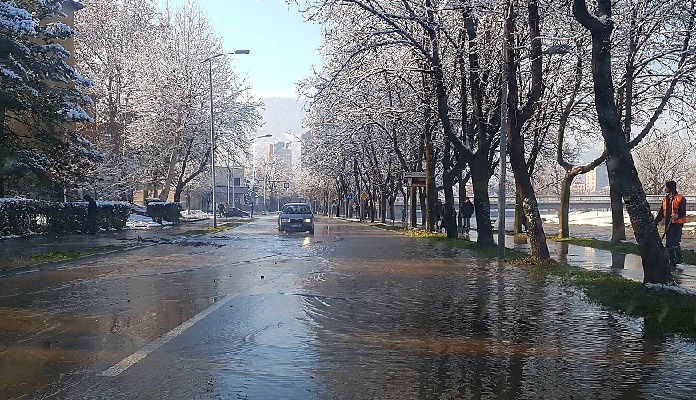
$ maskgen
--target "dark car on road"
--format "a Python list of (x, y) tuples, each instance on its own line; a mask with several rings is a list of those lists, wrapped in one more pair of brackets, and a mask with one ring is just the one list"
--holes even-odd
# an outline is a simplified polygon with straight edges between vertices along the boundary
[(240, 209), (236, 207), (232, 207), (226, 210), (226, 216), (229, 217), (249, 217), (249, 212)]
[(288, 203), (283, 206), (278, 218), (278, 230), (288, 232), (302, 232), (306, 231), (313, 235), (314, 231), (314, 216), (309, 205), (305, 203)]

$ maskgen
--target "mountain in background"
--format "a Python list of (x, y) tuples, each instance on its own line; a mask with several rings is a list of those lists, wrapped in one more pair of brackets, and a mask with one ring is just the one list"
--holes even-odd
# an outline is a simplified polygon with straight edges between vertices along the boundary
[(307, 104), (306, 100), (301, 100), (289, 98), (266, 98), (261, 101), (266, 105), (261, 112), (264, 123), (259, 131), (259, 135), (271, 134), (274, 138), (269, 138), (266, 142), (292, 141), (299, 140), (286, 132), (290, 132), (300, 138), (303, 132), (302, 123), (306, 113), (305, 108)]
[(299, 140), (304, 132), (302, 124), (306, 114), (305, 108), (307, 104), (306, 100), (301, 100), (290, 98), (275, 98), (267, 98), (260, 100), (266, 105), (260, 113), (263, 119), (263, 125), (258, 132), (258, 136), (269, 134), (273, 137), (259, 139), (257, 142), (264, 145), (281, 142), (293, 142), (290, 146), (292, 153), (292, 160), (293, 164), (298, 165), (301, 157), (301, 146)]

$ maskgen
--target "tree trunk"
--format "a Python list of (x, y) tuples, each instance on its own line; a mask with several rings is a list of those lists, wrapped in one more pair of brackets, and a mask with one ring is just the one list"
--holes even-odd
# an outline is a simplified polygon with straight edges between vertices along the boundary
[(385, 188), (381, 190), (380, 207), (380, 213), (381, 221), (382, 223), (386, 223), (387, 208), (386, 187), (386, 183), (384, 183)]
[[(459, 204), (463, 203), (465, 198), (467, 195), (466, 190), (466, 186), (464, 180), (464, 172), (462, 171), (459, 175), (458, 194), (459, 200)], [(458, 229), (462, 227), (462, 215), (458, 214), (457, 225)], [(457, 207), (460, 205), (456, 205)]]
[(417, 212), (418, 207), (417, 200), (417, 195), (418, 191), (417, 187), (411, 187), (409, 188), (410, 214), (410, 226), (415, 229), (418, 225)]
[(425, 229), (428, 231), (434, 231), (436, 227), (434, 208), (438, 195), (435, 180), (435, 164), (433, 154), (432, 134), (429, 128), (426, 134), (426, 141), (425, 145), (426, 153), (426, 190), (427, 194), (426, 196), (427, 214), (426, 225)]
[(612, 230), (611, 243), (617, 243), (626, 239), (623, 203), (621, 190), (615, 179), (611, 173), (607, 163), (607, 168), (609, 181), (612, 222)]
[(447, 238), (451, 239), (458, 238), (458, 234), (457, 227), (456, 218), (453, 213), (454, 207), (454, 199), (453, 180), (448, 182), (443, 182), (443, 188), (445, 196), (445, 201), (443, 209), (443, 226), (445, 227)]
[(173, 201), (176, 202), (180, 202), (181, 200), (181, 195), (185, 187), (186, 183), (181, 181), (177, 183), (174, 194)]
[(524, 212), (524, 208), (522, 202), (522, 197), (518, 191), (516, 191), (516, 195), (515, 197), (516, 201), (515, 205), (514, 224), (514, 228), (513, 230), (515, 234), (524, 233), (524, 229), (526, 218)]
[(354, 199), (357, 201), (359, 206), (357, 211), (359, 215), (358, 219), (362, 222), (364, 218), (363, 211), (363, 207), (364, 201), (362, 198), (362, 190), (360, 184), (360, 178), (359, 167), (357, 159), (353, 163), (353, 174), (354, 182), (356, 190), (355, 191), (355, 195)]
[(506, 8), (504, 39), (504, 59), (508, 90), (507, 100), (509, 105), (506, 117), (508, 122), (507, 131), (508, 135), (510, 163), (514, 174), (517, 192), (521, 196), (525, 216), (527, 220), (527, 232), (529, 239), (532, 258), (541, 261), (546, 260), (550, 258), (536, 197), (532, 184), (528, 166), (525, 157), (524, 140), (522, 136), (522, 129), (525, 124), (533, 115), (543, 93), (543, 76), (540, 31), (540, 17), (537, 2), (530, 0), (527, 4), (529, 29), (531, 40), (530, 46), (531, 70), (531, 85), (525, 105), (520, 110), (519, 105), (520, 98), (517, 77), (514, 72), (519, 70), (518, 53), (514, 45), (515, 29), (515, 18), (514, 3), (507, 1)]
[[(167, 201), (169, 194), (170, 188), (174, 178), (175, 170), (176, 165), (178, 161), (179, 145), (178, 132), (176, 140), (175, 138), (175, 143), (171, 153), (169, 162), (167, 175), (165, 180), (164, 185), (159, 197), (161, 201)], [(211, 172), (215, 174), (215, 171)], [(212, 189), (215, 190), (215, 188)]]
[(632, 224), (642, 261), (644, 273), (644, 282), (672, 284), (673, 280), (669, 267), (667, 255), (656, 227), (630, 152), (629, 145), (626, 140), (614, 99), (614, 90), (611, 66), (611, 39), (613, 28), (613, 21), (611, 17), (611, 0), (598, 0), (596, 14), (590, 14), (584, 0), (573, 0), (573, 12), (575, 17), (592, 35), (592, 69), (594, 81), (595, 101), (600, 126), (607, 150), (607, 165), (610, 180), (620, 191)]
[(390, 218), (393, 222), (395, 219), (395, 206), (396, 196), (393, 197), (389, 199), (389, 208)]
[[(473, 198), (476, 222), (477, 240), (477, 244), (483, 246), (494, 246), (495, 244), (493, 237), (493, 230), (490, 217), (490, 200), (488, 192), (488, 187), (490, 176), (487, 172), (490, 168), (484, 155), (477, 154), (472, 161), (470, 166), (473, 192)], [(486, 168), (478, 163), (485, 163)]]
[(559, 224), (559, 229), (558, 234), (559, 238), (569, 238), (569, 206), (571, 191), (571, 185), (576, 175), (571, 173), (566, 173), (563, 179), (561, 187), (560, 207), (558, 212)]
[(421, 224), (426, 230), (426, 226), (428, 222), (428, 209), (426, 195), (426, 191), (424, 190), (419, 190), (418, 193), (421, 211)]
[(524, 156), (524, 149), (522, 141), (521, 133), (511, 125), (508, 130), (510, 137), (510, 148), (509, 150), (510, 162), (515, 178), (517, 193), (521, 196), (524, 213), (527, 221), (527, 234), (529, 239), (531, 254), (532, 258), (539, 261), (548, 260), (550, 256), (541, 219), (535, 194), (527, 168)]

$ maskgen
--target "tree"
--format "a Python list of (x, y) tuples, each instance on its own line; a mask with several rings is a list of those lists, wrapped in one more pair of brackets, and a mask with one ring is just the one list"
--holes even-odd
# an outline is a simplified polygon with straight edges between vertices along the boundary
[(92, 100), (83, 95), (79, 87), (87, 87), (92, 83), (80, 75), (67, 61), (71, 55), (61, 44), (74, 35), (73, 29), (59, 20), (63, 16), (60, 0), (0, 2), (0, 123), (0, 197), (4, 197), (8, 191), (15, 193), (22, 188), (29, 191), (28, 185), (39, 183), (56, 197), (62, 198), (64, 187), (75, 182), (84, 168), (100, 158), (100, 154), (94, 150), (91, 143), (75, 131), (75, 123), (92, 120), (81, 107)]
[(664, 195), (664, 186), (666, 181), (675, 180), (680, 193), (693, 193), (696, 186), (693, 177), (693, 173), (696, 169), (696, 162), (694, 155), (695, 145), (690, 139), (676, 136), (663, 136), (642, 144), (635, 151), (636, 168), (646, 193), (653, 195)]
[(85, 9), (76, 14), (75, 25), (79, 33), (75, 53), (76, 63), (82, 72), (96, 84), (90, 88), (90, 94), (96, 103), (89, 109), (95, 123), (80, 125), (80, 132), (96, 145), (105, 156), (103, 162), (98, 163), (89, 174), (93, 181), (92, 191), (108, 198), (130, 200), (139, 174), (142, 170), (138, 159), (133, 152), (137, 150), (133, 141), (131, 124), (136, 116), (134, 107), (141, 82), (139, 70), (149, 65), (152, 58), (151, 47), (152, 38), (157, 34), (157, 8), (150, 0), (87, 0)]
[[(209, 172), (211, 152), (219, 149), (248, 148), (248, 135), (256, 129), (260, 118), (257, 110), (261, 105), (248, 97), (248, 87), (236, 76), (226, 56), (205, 61), (210, 57), (223, 52), (220, 39), (216, 36), (207, 17), (190, 1), (175, 9), (168, 6), (159, 13), (151, 3), (134, 0), (110, 0), (96, 4), (95, 19), (104, 23), (97, 27), (87, 17), (81, 21), (87, 32), (84, 41), (77, 44), (83, 51), (80, 60), (98, 83), (97, 92), (101, 100), (95, 110), (99, 118), (92, 131), (100, 140), (109, 156), (108, 162), (94, 174), (106, 184), (110, 170), (129, 171), (125, 179), (111, 181), (112, 185), (131, 188), (138, 186), (151, 190), (165, 201), (173, 190), (175, 201), (180, 201), (182, 194), (195, 180)], [(210, 82), (212, 78), (216, 148), (212, 149), (210, 138)]]
[(573, 14), (579, 23), (588, 30), (592, 38), (592, 66), (596, 108), (599, 122), (607, 151), (607, 168), (622, 196), (632, 223), (642, 260), (644, 273), (644, 281), (651, 283), (673, 283), (668, 264), (667, 256), (654, 223), (647, 200), (638, 176), (628, 143), (625, 137), (618, 110), (615, 102), (611, 53), (612, 33), (614, 25), (612, 18), (612, 3), (608, 0), (598, 0), (595, 14), (590, 13), (584, 0), (573, 0)]
[[(683, 109), (688, 109), (693, 114), (693, 102), (684, 99), (685, 94), (694, 90), (692, 77), (696, 67), (696, 59), (692, 50), (695, 31), (696, 11), (696, 2), (679, 0), (655, 1), (643, 0), (616, 3), (622, 12), (618, 13), (612, 22), (617, 27), (616, 36), (612, 43), (614, 47), (612, 54), (620, 56), (614, 62), (625, 66), (615, 88), (615, 101), (620, 115), (625, 138), (629, 143), (629, 147), (633, 148), (651, 132), (664, 113), (677, 120), (683, 116)], [(623, 219), (622, 195), (619, 191), (613, 175), (609, 173), (610, 191), (612, 206), (612, 241), (616, 242), (625, 239), (625, 225)], [(634, 136), (634, 128), (643, 125), (638, 134)]]
[[(351, 28), (351, 32), (358, 32), (358, 37), (347, 46), (350, 51), (341, 65), (339, 71), (346, 71), (364, 53), (398, 49), (407, 57), (401, 62), (410, 73), (409, 83), (420, 96), (422, 114), (421, 135), (426, 174), (427, 210), (429, 216), (437, 196), (436, 186), (437, 172), (442, 168), (443, 188), (445, 195), (445, 215), (450, 216), (454, 206), (452, 186), (467, 165), (477, 171), (471, 173), (474, 189), (474, 200), (477, 205), (478, 238), (479, 244), (493, 244), (492, 231), (490, 224), (490, 206), (487, 189), (492, 170), (490, 163), (491, 150), (494, 140), (490, 139), (489, 134), (497, 131), (489, 126), (484, 111), (473, 113), (470, 120), (464, 121), (460, 118), (463, 114), (452, 99), (462, 99), (458, 94), (452, 95), (452, 88), (469, 79), (481, 79), (474, 107), (481, 105), (489, 69), (485, 68), (472, 75), (462, 74), (464, 47), (454, 50), (452, 43), (459, 42), (445, 27), (454, 20), (442, 13), (444, 4), (434, 0), (391, 2), (380, 3), (360, 0), (324, 0), (312, 2), (313, 18), (331, 22), (333, 39), (335, 31)], [(448, 237), (456, 237), (456, 223), (445, 223), (448, 228)], [(426, 218), (426, 229), (433, 229), (432, 218)], [(485, 139), (477, 143), (468, 139), (472, 135)], [(469, 44), (476, 44), (475, 35), (469, 35)], [(468, 163), (475, 156), (479, 157), (474, 164)], [(418, 72), (414, 80), (413, 72)]]
[(504, 48), (503, 53), (508, 89), (507, 101), (509, 105), (507, 114), (508, 124), (509, 150), (510, 162), (515, 178), (517, 195), (521, 198), (526, 219), (532, 257), (538, 260), (545, 260), (550, 257), (548, 249), (534, 189), (531, 183), (531, 178), (525, 156), (524, 144), (522, 131), (524, 126), (533, 116), (538, 106), (538, 102), (542, 97), (544, 89), (542, 78), (542, 53), (540, 37), (540, 27), (541, 21), (537, 1), (529, 0), (527, 10), (530, 47), (530, 69), (531, 81), (525, 103), (520, 107), (519, 100), (521, 98), (517, 74), (513, 73), (518, 69), (518, 58), (515, 44), (516, 20), (516, 12), (512, 1), (508, 1), (506, 10), (504, 34)]
[[(397, 44), (390, 46), (386, 40), (375, 43), (364, 43), (369, 32), (351, 24), (337, 25), (335, 32), (327, 39), (323, 48), (324, 56), (324, 71), (305, 81), (302, 86), (313, 95), (307, 123), (315, 137), (303, 153), (311, 156), (310, 164), (321, 174), (336, 174), (342, 191), (348, 183), (353, 194), (368, 193), (372, 204), (379, 205), (380, 212), (384, 215), (386, 203), (394, 201), (396, 175), (402, 171), (420, 171), (423, 120), (427, 114), (423, 89), (420, 84), (423, 73), (415, 68), (411, 49)], [(361, 42), (361, 47), (354, 52), (346, 53), (343, 48)], [(358, 18), (360, 22), (370, 24), (369, 20)]]

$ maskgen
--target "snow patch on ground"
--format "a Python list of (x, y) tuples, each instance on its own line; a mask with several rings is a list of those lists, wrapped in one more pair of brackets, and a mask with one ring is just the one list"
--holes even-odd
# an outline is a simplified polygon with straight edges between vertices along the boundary
[[(612, 225), (611, 211), (597, 210), (592, 211), (574, 211), (569, 213), (569, 225), (587, 225), (605, 227), (611, 227)], [(556, 224), (559, 222), (557, 213), (548, 213), (546, 214), (542, 214), (542, 219), (546, 222)], [(689, 231), (696, 232), (696, 222), (691, 222), (684, 225), (684, 230)], [(624, 212), (624, 220), (626, 224), (630, 224), (630, 220), (628, 214)], [(686, 216), (696, 216), (696, 212), (688, 212)]]
[(649, 288), (657, 290), (670, 291), (676, 292), (683, 295), (688, 295), (692, 296), (696, 295), (696, 290), (681, 287), (674, 285), (658, 284), (654, 284), (646, 283), (645, 286)]
[(208, 213), (201, 210), (183, 210), (180, 214), (181, 221), (195, 221), (205, 219), (209, 219), (213, 217), (212, 213)]
[(171, 222), (165, 221), (161, 224), (153, 221), (151, 217), (135, 214), (131, 214), (126, 222), (126, 226), (131, 229), (145, 229), (160, 228), (164, 226), (168, 226), (173, 224)]

